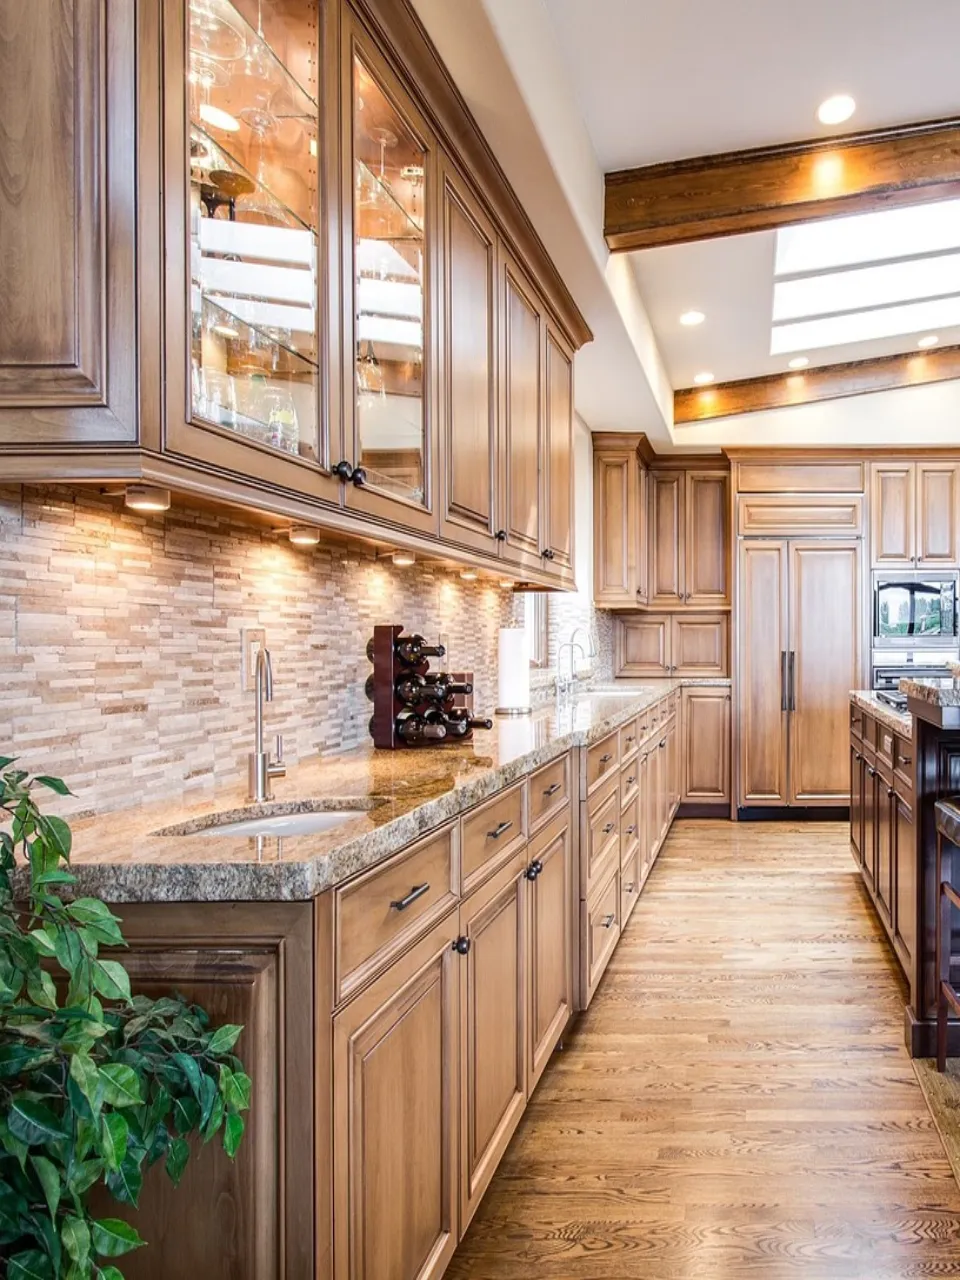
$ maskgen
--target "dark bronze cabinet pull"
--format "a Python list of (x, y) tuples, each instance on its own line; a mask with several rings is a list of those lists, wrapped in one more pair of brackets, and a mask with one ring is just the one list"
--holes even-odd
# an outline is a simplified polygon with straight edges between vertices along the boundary
[(512, 820), (505, 820), (500, 822), (494, 830), (487, 833), (489, 839), (498, 839), (508, 830), (513, 826)]
[(544, 790), (543, 795), (546, 797), (550, 797), (561, 789), (562, 783), (557, 782)]
[(399, 900), (391, 901), (390, 907), (398, 912), (404, 910), (429, 891), (430, 887), (429, 883), (424, 883), (413, 887), (407, 895)]
[(901, 756), (899, 760), (900, 764), (908, 765), (912, 763), (912, 757)]
[(614, 830), (615, 824), (611, 822), (604, 826), (603, 830), (603, 834), (610, 834)]
[(664, 748), (666, 744), (666, 740), (665, 739), (660, 741), (658, 745), (659, 749), (663, 749)]
[(872, 777), (877, 777), (877, 771), (868, 764), (867, 769), (868, 774)]
[(887, 792), (888, 798), (892, 798), (894, 796), (894, 792), (893, 788), (887, 788)]
[(631, 835), (635, 833), (637, 827), (632, 823), (627, 829), (627, 834)]
[(613, 757), (608, 752), (600, 757), (600, 763), (605, 764), (611, 761)]
[(629, 776), (627, 779), (627, 784), (632, 786), (636, 781), (636, 776)]
[(602, 927), (609, 930), (616, 918), (614, 913), (607, 915), (602, 922)]
[(627, 894), (632, 894), (635, 888), (635, 884), (632, 882), (626, 886), (625, 890)]
[(535, 860), (526, 868), (525, 877), (530, 881), (536, 880), (543, 870), (543, 863), (539, 860)]

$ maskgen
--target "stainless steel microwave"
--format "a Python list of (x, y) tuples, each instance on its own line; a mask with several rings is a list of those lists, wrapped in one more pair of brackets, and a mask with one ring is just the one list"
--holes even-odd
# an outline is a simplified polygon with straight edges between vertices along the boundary
[(879, 570), (873, 573), (873, 648), (894, 648), (931, 647), (956, 648), (958, 631), (957, 604), (958, 572), (896, 572)]

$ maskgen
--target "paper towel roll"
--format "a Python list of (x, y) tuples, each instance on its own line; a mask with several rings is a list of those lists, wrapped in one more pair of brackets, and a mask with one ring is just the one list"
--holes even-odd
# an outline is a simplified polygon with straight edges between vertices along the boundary
[(499, 664), (498, 673), (498, 713), (503, 714), (530, 712), (530, 664), (528, 640), (525, 628), (519, 627), (500, 628), (498, 651)]

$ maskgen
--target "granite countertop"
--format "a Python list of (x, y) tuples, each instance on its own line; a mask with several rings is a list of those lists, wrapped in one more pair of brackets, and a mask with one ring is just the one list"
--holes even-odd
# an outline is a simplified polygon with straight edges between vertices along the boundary
[(939, 707), (960, 707), (960, 678), (902, 678), (898, 688), (909, 697)]
[[(410, 842), (570, 749), (596, 741), (680, 685), (680, 680), (586, 692), (561, 713), (553, 705), (520, 719), (498, 718), (492, 731), (478, 731), (472, 744), (406, 752), (385, 752), (366, 746), (331, 757), (315, 757), (297, 765), (273, 784), (274, 800), (253, 806), (240, 785), (199, 801), (162, 802), (71, 822), (73, 833), (72, 869), (78, 878), (77, 893), (100, 894), (107, 902), (307, 900), (387, 857)], [(339, 826), (320, 834), (277, 837), (205, 834), (211, 827), (251, 817), (344, 809), (359, 810)]]
[(913, 728), (913, 718), (908, 712), (900, 712), (881, 701), (875, 692), (869, 691), (851, 691), (852, 700), (888, 728), (906, 738), (912, 738)]

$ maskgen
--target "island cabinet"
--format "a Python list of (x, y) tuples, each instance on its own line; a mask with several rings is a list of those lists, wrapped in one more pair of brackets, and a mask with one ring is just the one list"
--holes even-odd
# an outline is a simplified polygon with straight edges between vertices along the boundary
[(853, 702), (850, 709), (851, 806), (850, 811), (851, 849), (881, 923), (906, 974), (910, 975), (917, 944), (917, 847), (914, 817), (914, 751), (911, 732), (905, 725), (899, 730)]
[(249, 0), (138, 0), (111, 0), (35, 6), (0, 0), (0, 51), (10, 72), (0, 90), (0, 166), (11, 178), (0, 187), (0, 252), (8, 285), (0, 328), (0, 449), (4, 474), (15, 481), (144, 482), (359, 536), (443, 549), (543, 586), (572, 586), (572, 360), (590, 332), (406, 0), (276, 0), (262, 7)]

